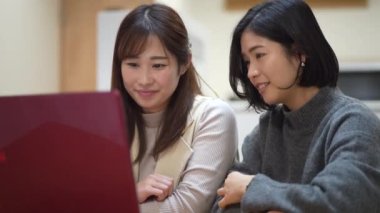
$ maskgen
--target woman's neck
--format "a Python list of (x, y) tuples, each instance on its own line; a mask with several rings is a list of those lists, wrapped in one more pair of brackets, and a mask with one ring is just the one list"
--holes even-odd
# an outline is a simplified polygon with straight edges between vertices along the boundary
[(303, 106), (309, 101), (319, 92), (319, 89), (320, 88), (312, 86), (314, 87), (297, 87), (292, 93), (293, 98), (288, 102), (290, 103), (284, 103), (286, 106), (290, 111), (294, 111), (299, 109)]

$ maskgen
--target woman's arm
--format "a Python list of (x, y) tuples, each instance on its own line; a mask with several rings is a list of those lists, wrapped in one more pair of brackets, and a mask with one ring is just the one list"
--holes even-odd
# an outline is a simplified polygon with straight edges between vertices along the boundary
[[(258, 173), (260, 169), (261, 162), (260, 147), (259, 125), (252, 130), (250, 134), (246, 136), (243, 143), (242, 150), (243, 157), (242, 162), (236, 162), (231, 169), (231, 172), (223, 182), (217, 192), (218, 195), (212, 207), (211, 212), (220, 213), (228, 213), (241, 212), (240, 207), (240, 203), (241, 199), (245, 192), (246, 189), (242, 190), (242, 186), (247, 186), (252, 178), (254, 174)], [(227, 185), (227, 188), (233, 189), (233, 195), (228, 194), (226, 199), (225, 196), (228, 193), (224, 190)], [(226, 181), (228, 184), (226, 185)]]
[(216, 194), (217, 189), (224, 179), (228, 170), (232, 165), (237, 152), (237, 132), (236, 121), (232, 110), (227, 103), (217, 100), (207, 101), (207, 105), (199, 119), (194, 135), (193, 148), (193, 153), (189, 160), (185, 169), (181, 180), (176, 188), (170, 196), (162, 202), (152, 201), (140, 205), (142, 212), (152, 212), (152, 210), (156, 212), (158, 207), (159, 212), (194, 212), (196, 213), (209, 212), (212, 203)]
[[(288, 212), (380, 212), (380, 206), (378, 200), (380, 200), (380, 142), (379, 131), (380, 133), (379, 121), (367, 114), (362, 114), (361, 109), (349, 113), (349, 109), (341, 109), (346, 112), (337, 119), (333, 119), (328, 123), (324, 125), (325, 131), (315, 133), (319, 136), (319, 139), (313, 143), (319, 143), (318, 149), (311, 150), (304, 168), (304, 175), (303, 182), (299, 183), (289, 183), (277, 181), (264, 174), (256, 174), (254, 178), (249, 185), (241, 203), (241, 208), (246, 211), (259, 211), (271, 209), (280, 210)], [(317, 163), (315, 159), (322, 160), (322, 164), (321, 168), (316, 167)]]

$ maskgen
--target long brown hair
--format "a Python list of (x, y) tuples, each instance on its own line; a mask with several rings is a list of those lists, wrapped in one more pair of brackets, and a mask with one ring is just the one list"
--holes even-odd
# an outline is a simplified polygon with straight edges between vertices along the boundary
[[(144, 51), (147, 39), (151, 35), (157, 36), (167, 51), (174, 55), (178, 63), (178, 73), (180, 66), (189, 64), (190, 52), (188, 34), (183, 22), (179, 15), (175, 11), (169, 7), (161, 4), (153, 4), (149, 5), (142, 5), (136, 8), (127, 15), (121, 23), (117, 35), (114, 49), (113, 60), (111, 89), (115, 89), (119, 90), (123, 98), (127, 118), (128, 138), (131, 143), (135, 135), (135, 129), (137, 126), (139, 141), (139, 150), (135, 162), (141, 161), (146, 151), (147, 145), (146, 146), (145, 124), (142, 115), (142, 109), (132, 98), (125, 89), (121, 73), (121, 63), (127, 56), (134, 55), (138, 55)], [(177, 87), (175, 91), (172, 95), (163, 116), (163, 120), (161, 124), (161, 129), (153, 150), (153, 154), (155, 158), (162, 152), (178, 141), (185, 128), (188, 115), (191, 109), (196, 95), (201, 93), (199, 82), (197, 78), (196, 70), (191, 62), (185, 73), (181, 76)]]

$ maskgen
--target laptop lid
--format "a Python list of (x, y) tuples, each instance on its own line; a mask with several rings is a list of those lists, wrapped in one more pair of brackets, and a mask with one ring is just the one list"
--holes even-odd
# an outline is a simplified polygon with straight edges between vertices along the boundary
[(125, 119), (121, 98), (118, 92), (91, 92), (87, 93), (77, 93), (0, 97), (0, 213), (27, 212), (114, 212), (138, 212), (138, 206), (127, 140)]

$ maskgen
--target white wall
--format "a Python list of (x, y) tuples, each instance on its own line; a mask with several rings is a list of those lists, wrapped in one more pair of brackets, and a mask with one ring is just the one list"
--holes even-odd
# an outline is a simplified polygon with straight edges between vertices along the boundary
[(44, 93), (55, 92), (59, 90), (59, 26), (60, 28), (59, 0), (0, 0), (0, 91), (0, 95), (28, 94), (35, 93)]
[[(368, 0), (368, 7), (344, 8), (312, 8), (326, 37), (337, 54), (338, 59), (341, 63), (364, 62), (380, 62), (380, 20), (380, 0)], [(227, 99), (232, 93), (228, 81), (229, 53), (229, 48), (233, 29), (237, 23), (246, 11), (225, 12), (223, 0), (212, 0), (208, 1), (200, 0), (194, 0), (190, 1), (186, 0), (159, 0), (156, 2), (161, 2), (169, 5), (176, 9), (180, 14), (193, 19), (198, 22), (203, 24), (205, 29), (208, 29), (206, 41), (210, 47), (207, 52), (207, 66), (205, 71), (207, 80), (212, 87), (217, 90), (219, 94), (222, 98)]]
[(97, 15), (97, 49), (96, 80), (96, 89), (99, 91), (109, 91), (109, 88), (111, 88), (111, 80), (112, 72), (109, 71), (113, 69), (112, 68), (113, 53), (117, 32), (121, 22), (128, 12), (127, 10), (106, 10), (100, 11)]
[[(312, 8), (315, 14), (324, 34), (337, 55), (339, 61), (343, 67), (351, 67), (352, 63), (359, 63), (360, 67), (370, 66), (372, 70), (374, 64), (379, 70), (380, 54), (380, 12), (380, 0), (368, 0), (368, 7), (346, 8)], [(229, 58), (229, 51), (232, 33), (235, 26), (247, 11), (242, 11), (226, 12), (223, 3), (224, 0), (194, 0), (190, 1), (186, 0), (156, 0), (159, 2), (164, 3), (173, 7), (185, 18), (190, 18), (199, 23), (203, 24), (207, 32), (205, 39), (208, 45), (207, 55), (205, 59), (207, 63), (206, 70), (202, 72), (210, 85), (219, 93), (220, 97), (227, 100), (232, 94), (228, 80)], [(241, 146), (244, 138), (258, 123), (259, 115), (253, 111), (246, 111), (247, 103), (243, 101), (228, 102), (234, 109), (238, 125), (239, 147), (239, 154), (241, 154)], [(380, 118), (380, 108), (379, 103), (368, 103)]]
[[(55, 92), (59, 90), (59, 54), (60, 0), (0, 0), (0, 95), (31, 93)], [(228, 81), (228, 56), (232, 30), (246, 11), (225, 12), (222, 0), (157, 0), (173, 7), (183, 16), (195, 23), (203, 25), (198, 29), (203, 29), (206, 50), (202, 53), (206, 55), (204, 62), (200, 67), (200, 72), (223, 99), (227, 99), (232, 94)], [(315, 13), (323, 31), (335, 50), (341, 62), (380, 62), (380, 21), (380, 0), (368, 0), (368, 8), (314, 9)]]

